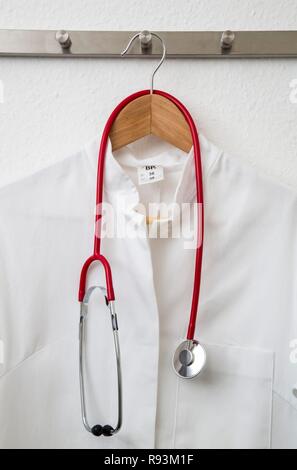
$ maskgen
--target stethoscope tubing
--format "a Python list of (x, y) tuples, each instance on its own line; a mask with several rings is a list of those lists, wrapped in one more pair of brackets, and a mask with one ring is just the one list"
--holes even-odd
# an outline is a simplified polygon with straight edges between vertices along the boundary
[[(82, 302), (85, 294), (87, 274), (91, 264), (96, 261), (100, 262), (103, 266), (105, 272), (107, 295), (108, 302), (115, 300), (113, 285), (111, 268), (107, 260), (101, 253), (101, 229), (100, 225), (101, 217), (100, 208), (103, 201), (104, 173), (104, 166), (109, 133), (116, 118), (122, 109), (128, 104), (140, 97), (150, 94), (150, 89), (139, 91), (128, 96), (118, 104), (111, 114), (105, 125), (103, 132), (99, 150), (96, 192), (96, 208), (95, 225), (94, 248), (93, 255), (88, 258), (84, 264), (81, 272), (79, 290), (79, 301)], [(202, 262), (204, 231), (203, 181), (202, 174), (201, 153), (197, 129), (195, 124), (190, 114), (186, 108), (178, 99), (166, 92), (159, 90), (153, 90), (153, 94), (163, 96), (175, 104), (182, 113), (190, 129), (193, 145), (195, 169), (197, 212), (197, 240), (195, 260), (195, 266), (191, 308), (187, 334), (187, 340), (193, 340), (195, 331), (200, 290)]]

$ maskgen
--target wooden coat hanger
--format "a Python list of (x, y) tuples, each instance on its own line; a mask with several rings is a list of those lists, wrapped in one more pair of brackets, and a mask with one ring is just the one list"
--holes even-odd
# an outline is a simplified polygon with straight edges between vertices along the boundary
[[(186, 121), (181, 111), (169, 100), (162, 96), (153, 93), (153, 83), (155, 74), (165, 60), (166, 54), (166, 47), (162, 38), (155, 33), (150, 33), (161, 41), (163, 48), (163, 52), (161, 60), (153, 72), (151, 79), (151, 93), (141, 97), (128, 104), (118, 115), (112, 127), (109, 135), (113, 150), (117, 150), (147, 135), (154, 135), (168, 142), (174, 146), (188, 153), (192, 146), (192, 139), (190, 130)], [(129, 49), (134, 40), (143, 33), (137, 33), (131, 39), (121, 55), (125, 55)]]
[[(164, 97), (153, 93), (153, 82), (155, 74), (164, 61), (166, 54), (166, 48), (163, 39), (155, 33), (150, 33), (161, 40), (163, 48), (163, 54), (159, 63), (153, 72), (151, 79), (151, 93), (147, 95), (139, 97), (122, 109), (115, 121), (110, 131), (109, 136), (113, 150), (117, 150), (147, 135), (153, 135), (158, 137), (189, 154), (192, 144), (192, 136), (188, 125), (181, 111), (171, 101)], [(138, 33), (132, 37), (122, 55), (126, 53), (135, 39), (142, 33)], [(147, 217), (147, 223), (152, 223), (152, 217)]]

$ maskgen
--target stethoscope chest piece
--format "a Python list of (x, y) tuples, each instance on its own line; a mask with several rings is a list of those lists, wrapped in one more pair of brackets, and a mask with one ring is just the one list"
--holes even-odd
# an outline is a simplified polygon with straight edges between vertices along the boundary
[(178, 376), (182, 378), (186, 378), (190, 379), (196, 377), (202, 370), (205, 364), (206, 360), (206, 353), (204, 349), (198, 341), (194, 340), (185, 340), (178, 346), (174, 354), (173, 361), (173, 366), (175, 371)]

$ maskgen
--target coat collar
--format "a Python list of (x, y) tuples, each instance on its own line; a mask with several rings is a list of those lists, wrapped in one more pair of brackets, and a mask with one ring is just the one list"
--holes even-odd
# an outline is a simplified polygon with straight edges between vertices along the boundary
[[(129, 208), (133, 209), (139, 202), (139, 194), (137, 188), (131, 179), (126, 173), (123, 168), (119, 163), (116, 156), (117, 152), (113, 152), (110, 139), (108, 137), (105, 162), (104, 191), (105, 199), (112, 203), (119, 197), (124, 199)], [(193, 202), (196, 195), (196, 183), (195, 178), (193, 146), (187, 156), (185, 154), (185, 161), (183, 165), (180, 178), (175, 193), (173, 201), (179, 204)], [(218, 152), (218, 150), (214, 145), (207, 141), (203, 135), (199, 132), (203, 177), (204, 181), (212, 163)], [(97, 165), (100, 142), (100, 136), (95, 138), (84, 147), (91, 164), (92, 171), (97, 172)], [(133, 154), (129, 148), (122, 149), (121, 157), (133, 159)], [(169, 153), (164, 150), (166, 143), (160, 143), (160, 152), (158, 153), (159, 163), (161, 154)], [(146, 160), (139, 160), (142, 166), (146, 164)], [(149, 158), (150, 164), (152, 164), (152, 158)]]

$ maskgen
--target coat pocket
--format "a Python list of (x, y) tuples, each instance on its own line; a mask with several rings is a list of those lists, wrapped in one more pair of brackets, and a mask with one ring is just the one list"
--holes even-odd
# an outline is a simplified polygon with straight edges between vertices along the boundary
[(270, 442), (273, 372), (274, 364), (274, 352), (264, 350), (244, 348), (235, 346), (208, 344), (203, 343), (207, 354), (207, 361), (204, 369), (199, 376), (192, 380), (179, 379), (176, 422), (175, 448), (221, 448), (226, 449), (247, 448), (270, 448)]

